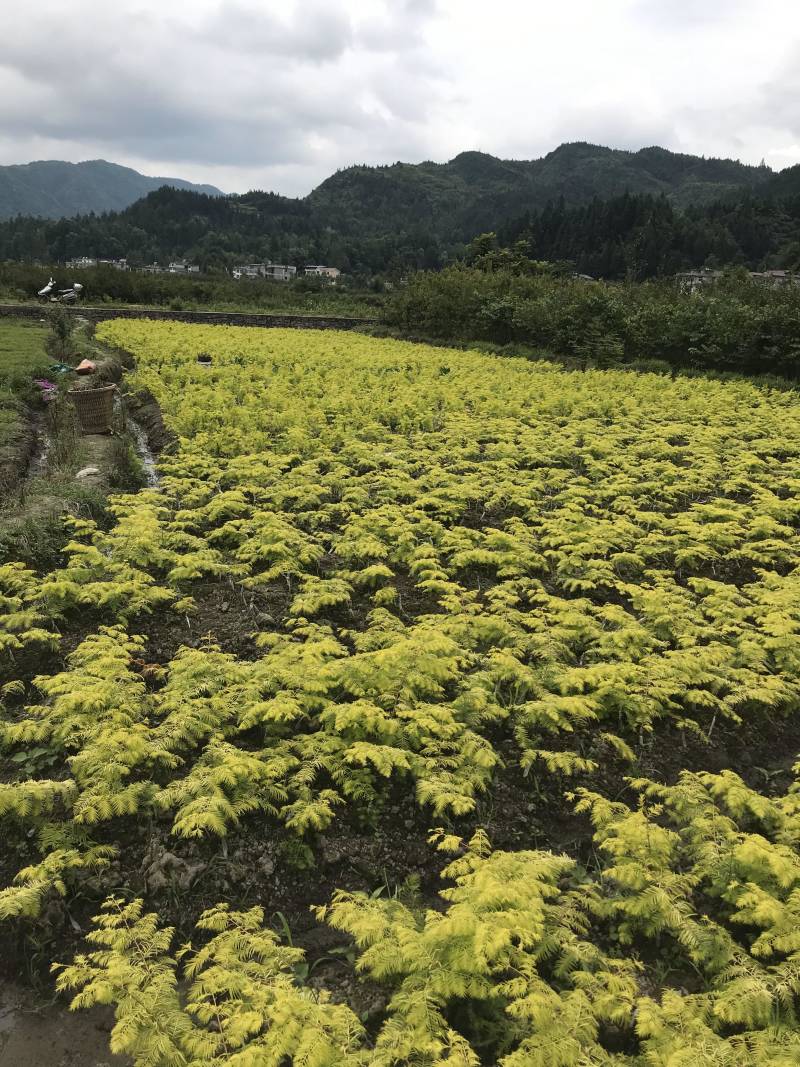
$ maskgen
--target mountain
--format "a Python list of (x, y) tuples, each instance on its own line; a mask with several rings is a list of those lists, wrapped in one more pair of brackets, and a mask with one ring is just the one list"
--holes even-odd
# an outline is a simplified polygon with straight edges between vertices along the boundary
[(770, 197), (795, 197), (800, 196), (800, 164), (786, 168), (770, 177), (760, 191)]
[[(229, 266), (235, 261), (325, 262), (352, 273), (402, 273), (413, 267), (437, 267), (462, 254), (465, 244), (480, 232), (499, 231), (515, 220), (520, 233), (528, 228), (525, 219), (552, 207), (573, 210), (621, 196), (652, 198), (680, 214), (755, 196), (767, 196), (773, 184), (790, 181), (766, 167), (676, 153), (655, 146), (632, 152), (583, 143), (564, 144), (537, 161), (503, 160), (478, 151), (462, 152), (448, 162), (347, 167), (325, 180), (306, 197), (297, 199), (259, 191), (221, 197), (172, 188), (160, 188), (118, 212), (47, 223), (40, 219), (14, 218), (0, 225), (0, 259), (58, 261), (75, 256), (112, 257), (126, 255), (135, 263), (186, 255), (206, 266)], [(696, 249), (687, 242), (686, 258), (691, 259), (707, 248), (725, 247), (702, 238)], [(143, 179), (157, 184), (164, 179)]]
[(198, 185), (181, 179), (145, 176), (133, 169), (102, 160), (95, 160), (78, 163), (50, 160), (0, 167), (0, 219), (21, 215), (54, 218), (122, 210), (137, 200), (164, 185), (216, 196), (223, 194), (211, 185)]
[(758, 189), (774, 175), (770, 168), (748, 166), (732, 160), (706, 159), (654, 147), (631, 152), (578, 142), (562, 145), (539, 160), (527, 161), (502, 160), (478, 151), (463, 152), (447, 163), (396, 164), (382, 167), (350, 167), (328, 178), (307, 197), (308, 204), (332, 226), (348, 231), (366, 226), (378, 232), (389, 217), (398, 224), (432, 226), (435, 232), (462, 241), (483, 230), (496, 229), (502, 220), (544, 207), (548, 202), (562, 198), (571, 207), (625, 193), (664, 195), (679, 207), (708, 203), (744, 189)]

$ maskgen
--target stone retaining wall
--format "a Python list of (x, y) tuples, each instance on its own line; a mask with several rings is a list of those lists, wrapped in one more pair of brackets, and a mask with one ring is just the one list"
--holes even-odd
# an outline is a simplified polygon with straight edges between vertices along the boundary
[(294, 328), (332, 330), (349, 330), (372, 324), (376, 320), (330, 316), (324, 317), (292, 315), (237, 313), (206, 311), (179, 311), (168, 309), (144, 308), (109, 308), (46, 304), (28, 305), (0, 304), (0, 317), (9, 316), (41, 320), (52, 307), (61, 306), (70, 312), (95, 322), (113, 318), (161, 320), (212, 325), (250, 326), (268, 328)]

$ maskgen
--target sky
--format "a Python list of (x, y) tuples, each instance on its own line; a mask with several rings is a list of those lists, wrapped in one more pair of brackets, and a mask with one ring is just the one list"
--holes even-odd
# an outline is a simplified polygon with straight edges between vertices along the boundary
[(800, 162), (800, 2), (794, 0), (301, 0), (37, 0), (3, 0), (4, 31), (0, 40), (0, 165), (42, 159), (108, 159), (151, 174), (211, 183), (229, 193), (261, 188), (302, 197), (335, 170), (356, 163), (446, 161), (462, 150), (477, 149), (506, 158), (537, 159), (563, 142), (579, 140), (632, 150), (655, 144), (677, 151), (766, 163), (776, 170)]

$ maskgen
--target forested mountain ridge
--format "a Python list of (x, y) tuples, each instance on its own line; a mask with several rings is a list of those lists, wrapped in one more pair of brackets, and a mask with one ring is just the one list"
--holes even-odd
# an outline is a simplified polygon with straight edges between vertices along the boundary
[(717, 160), (679, 154), (655, 147), (629, 152), (579, 142), (562, 145), (539, 160), (528, 161), (503, 160), (478, 151), (465, 151), (446, 163), (395, 164), (381, 167), (353, 166), (338, 172), (319, 185), (307, 198), (308, 205), (343, 232), (386, 222), (387, 215), (399, 225), (432, 225), (436, 233), (451, 240), (467, 240), (482, 229), (494, 229), (503, 220), (528, 210), (543, 208), (548, 202), (561, 197), (571, 206), (628, 192), (663, 194), (679, 206), (710, 202), (730, 193), (763, 187), (774, 175), (770, 168), (749, 166), (730, 160)]
[[(743, 266), (752, 269), (777, 268), (800, 269), (800, 165), (775, 175), (755, 192), (747, 190), (704, 205), (694, 205), (682, 210), (664, 196), (624, 194), (603, 200), (597, 198), (581, 206), (570, 206), (561, 198), (542, 209), (510, 219), (497, 228), (494, 248), (513, 250), (512, 258), (567, 263), (577, 272), (601, 278), (643, 280), (697, 267)], [(497, 261), (509, 262), (506, 254)]]
[(0, 166), (0, 219), (19, 215), (58, 218), (83, 214), (122, 210), (150, 192), (164, 185), (212, 195), (223, 195), (211, 185), (200, 185), (178, 178), (146, 176), (133, 169), (103, 160), (95, 160), (75, 163), (53, 160)]
[[(791, 174), (734, 162), (678, 154), (656, 147), (629, 152), (580, 143), (564, 145), (537, 161), (501, 160), (481, 152), (463, 152), (447, 163), (396, 164), (379, 167), (353, 166), (334, 174), (303, 199), (256, 191), (222, 198), (163, 187), (118, 213), (92, 214), (53, 222), (23, 217), (0, 224), (0, 259), (58, 261), (74, 256), (126, 257), (143, 262), (186, 255), (208, 267), (227, 267), (237, 260), (268, 260), (293, 263), (326, 262), (356, 274), (398, 274), (414, 268), (436, 268), (461, 256), (470, 240), (481, 232), (498, 231), (510, 238), (536, 231), (547, 238), (541, 258), (578, 258), (586, 248), (607, 245), (587, 272), (612, 277), (628, 270), (631, 255), (620, 255), (615, 243), (650, 241), (658, 247), (636, 257), (635, 272), (642, 277), (704, 263), (708, 256), (738, 263), (775, 252), (794, 236), (800, 222), (783, 209), (777, 236), (771, 210), (753, 209), (757, 239), (747, 241), (747, 249), (727, 231), (726, 204), (774, 202), (775, 196), (790, 197), (795, 181)], [(620, 214), (598, 206), (626, 197)], [(558, 214), (569, 215), (564, 232), (570, 240), (558, 238)]]

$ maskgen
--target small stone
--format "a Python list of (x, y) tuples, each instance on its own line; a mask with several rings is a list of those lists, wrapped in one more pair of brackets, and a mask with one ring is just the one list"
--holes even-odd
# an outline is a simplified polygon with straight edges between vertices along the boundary
[(343, 853), (341, 849), (331, 844), (326, 844), (322, 847), (321, 854), (321, 858), (326, 865), (334, 865), (340, 862), (343, 858)]
[(100, 471), (98, 467), (94, 466), (89, 466), (84, 468), (83, 468), (75, 474), (76, 479), (81, 479), (99, 475)]
[(145, 878), (149, 890), (154, 892), (165, 888), (175, 882), (181, 889), (187, 889), (198, 874), (205, 870), (206, 865), (202, 863), (189, 864), (181, 858), (168, 851), (164, 851), (151, 862), (145, 871)]

